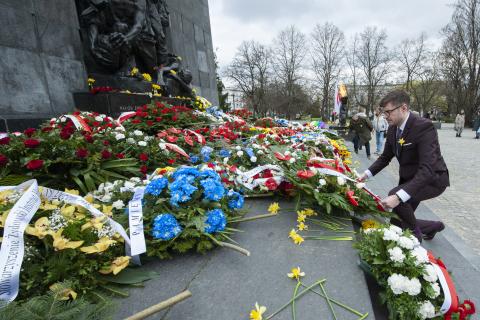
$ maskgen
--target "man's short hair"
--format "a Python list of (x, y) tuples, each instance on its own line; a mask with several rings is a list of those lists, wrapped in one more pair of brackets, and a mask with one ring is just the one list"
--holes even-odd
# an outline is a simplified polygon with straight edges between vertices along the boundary
[(408, 93), (403, 90), (399, 89), (389, 92), (385, 97), (384, 96), (380, 102), (380, 107), (383, 108), (389, 103), (391, 103), (396, 106), (398, 106), (402, 104), (406, 104), (408, 107), (410, 104), (410, 98), (408, 94)]

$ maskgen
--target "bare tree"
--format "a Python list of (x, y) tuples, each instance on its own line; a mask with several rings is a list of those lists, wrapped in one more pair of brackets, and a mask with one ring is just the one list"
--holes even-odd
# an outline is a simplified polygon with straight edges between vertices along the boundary
[[(454, 6), (455, 8), (451, 21), (443, 30), (445, 37), (442, 50), (444, 73), (449, 86), (454, 90), (456, 98), (455, 105), (455, 109), (462, 108), (465, 110), (467, 121), (472, 119), (472, 115), (480, 106), (480, 5), (478, 0), (457, 0)], [(453, 111), (450, 105), (449, 110)]]
[(382, 82), (385, 82), (389, 69), (389, 63), (391, 60), (391, 55), (386, 46), (387, 33), (383, 30), (378, 31), (377, 27), (367, 27), (362, 33), (355, 35), (353, 56), (351, 56), (349, 64), (355, 68), (355, 81), (357, 86), (356, 91), (358, 91), (358, 81), (364, 86), (366, 93), (366, 100), (363, 104), (356, 96), (356, 102), (366, 107), (368, 114), (374, 107), (374, 105), (379, 98), (377, 88)]
[(400, 64), (400, 70), (404, 75), (405, 90), (408, 92), (411, 92), (412, 84), (416, 77), (419, 76), (426, 62), (426, 59), (428, 55), (428, 50), (426, 46), (425, 41), (426, 36), (423, 32), (417, 39), (405, 39), (401, 42), (397, 53), (396, 54), (397, 59)]
[(271, 61), (271, 54), (270, 49), (263, 45), (254, 41), (244, 41), (238, 48), (232, 63), (226, 69), (226, 76), (233, 80), (236, 86), (243, 94), (246, 101), (251, 104), (254, 113), (256, 114), (260, 112), (265, 113), (266, 104), (265, 101), (265, 92), (268, 82), (269, 68)]
[(290, 117), (296, 113), (294, 107), (295, 94), (299, 92), (298, 87), (302, 79), (302, 71), (305, 69), (303, 64), (307, 53), (306, 42), (306, 38), (304, 34), (299, 31), (294, 25), (288, 27), (280, 32), (274, 42), (274, 59), (273, 68), (277, 77), (278, 81), (281, 85), (285, 93), (284, 96), (286, 100), (285, 103), (288, 117)]
[(344, 46), (345, 38), (343, 33), (338, 27), (328, 22), (322, 25), (318, 24), (314, 28), (311, 35), (312, 41), (311, 53), (312, 57), (313, 70), (320, 89), (321, 97), (321, 116), (328, 118), (329, 114), (329, 106), (333, 96), (334, 87), (337, 81), (341, 69), (341, 65), (344, 58)]
[(425, 55), (426, 63), (421, 65), (415, 72), (415, 80), (412, 80), (409, 86), (409, 92), (412, 94), (414, 103), (411, 106), (422, 114), (430, 109), (442, 91), (443, 87), (443, 83), (440, 78), (440, 71), (438, 63), (438, 53), (430, 53)]

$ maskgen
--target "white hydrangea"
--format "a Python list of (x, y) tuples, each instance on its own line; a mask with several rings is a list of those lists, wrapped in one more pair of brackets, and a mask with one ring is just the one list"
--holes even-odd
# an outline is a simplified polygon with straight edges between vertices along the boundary
[(428, 255), (426, 250), (422, 248), (418, 247), (415, 247), (411, 252), (412, 256), (415, 258), (415, 262), (414, 262), (417, 266), (421, 264), (426, 263), (429, 261)]
[(121, 140), (125, 138), (125, 135), (123, 134), (117, 134), (115, 137), (116, 140)]
[(436, 298), (440, 295), (441, 291), (440, 287), (438, 283), (439, 282), (434, 282), (436, 283), (431, 283), (432, 288), (434, 292), (434, 293), (432, 297), (432, 298)]
[(346, 182), (344, 178), (342, 177), (337, 177), (337, 181), (338, 185), (343, 186)]
[(147, 146), (147, 142), (145, 141), (139, 141), (138, 144), (139, 146), (146, 147)]
[(238, 155), (239, 157), (243, 156), (244, 152), (243, 154), (243, 151), (239, 150), (241, 151), (237, 151), (236, 155), (237, 153), (237, 157)]
[(393, 273), (387, 280), (387, 282), (390, 288), (395, 295), (403, 294), (404, 290), (404, 283), (409, 279), (404, 276), (399, 274)]
[(112, 203), (113, 208), (121, 210), (119, 209), (121, 209), (125, 207), (125, 205), (123, 201), (122, 200), (118, 200)]
[(396, 234), (401, 235), (403, 234), (403, 230), (400, 228), (394, 225), (390, 225), (389, 229), (393, 232), (398, 233)]
[(426, 281), (431, 282), (435, 282), (438, 280), (438, 276), (433, 265), (429, 264), (428, 263), (425, 267), (423, 277)]
[(405, 293), (406, 291), (409, 295), (414, 296), (418, 295), (421, 291), (421, 285), (420, 281), (416, 278), (412, 278), (412, 279), (405, 283)]
[(412, 240), (410, 238), (403, 236), (401, 236), (397, 241), (400, 247), (410, 250), (411, 250), (414, 248), (414, 244)]
[(404, 261), (405, 257), (405, 256), (401, 248), (397, 247), (395, 247), (391, 249), (388, 249), (389, 255), (390, 253), (390, 259), (395, 262), (401, 263)]
[(383, 240), (390, 241), (396, 241), (400, 238), (398, 234), (397, 233), (392, 231), (389, 229), (385, 229), (384, 232), (383, 236)]
[(434, 318), (435, 316), (435, 309), (433, 305), (430, 301), (424, 301), (420, 306), (418, 310), (418, 312), (421, 318), (423, 319), (427, 319)]
[(139, 130), (136, 130), (132, 133), (136, 136), (143, 136), (143, 132)]

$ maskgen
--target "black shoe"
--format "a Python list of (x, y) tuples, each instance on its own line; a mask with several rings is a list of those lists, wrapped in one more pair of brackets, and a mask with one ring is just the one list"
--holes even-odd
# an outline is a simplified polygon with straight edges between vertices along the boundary
[(435, 222), (435, 224), (430, 228), (428, 228), (432, 230), (430, 232), (430, 230), (423, 235), (423, 239), (428, 240), (432, 240), (435, 236), (437, 232), (442, 232), (440, 231), (444, 230), (445, 226), (442, 222), (438, 221), (439, 222)]

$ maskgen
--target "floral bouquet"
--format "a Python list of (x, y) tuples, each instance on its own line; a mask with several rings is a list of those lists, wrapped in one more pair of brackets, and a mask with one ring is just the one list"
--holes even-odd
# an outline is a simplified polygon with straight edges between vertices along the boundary
[[(382, 296), (382, 300), (387, 305), (390, 315), (390, 319), (408, 320), (425, 319), (468, 319), (475, 311), (474, 303), (467, 300), (459, 306), (457, 297), (451, 295), (451, 288), (443, 285), (440, 278), (450, 277), (442, 262), (436, 259), (423, 248), (419, 244), (418, 240), (408, 230), (404, 231), (394, 225), (384, 227), (363, 229), (362, 239), (354, 245), (359, 252), (361, 258), (370, 272), (385, 291)], [(451, 302), (449, 307), (443, 303), (447, 295), (451, 297)]]

